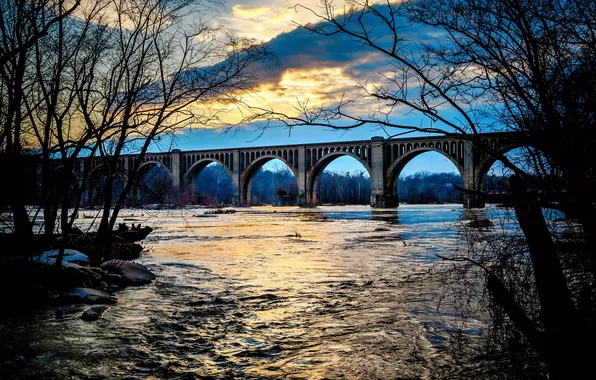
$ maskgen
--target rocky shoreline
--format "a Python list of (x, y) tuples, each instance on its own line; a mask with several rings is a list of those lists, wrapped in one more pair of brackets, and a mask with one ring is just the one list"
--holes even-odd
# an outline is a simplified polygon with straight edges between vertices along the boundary
[[(149, 284), (155, 279), (155, 275), (143, 265), (130, 261), (140, 257), (143, 247), (136, 242), (143, 239), (152, 231), (148, 226), (144, 229), (139, 229), (114, 231), (114, 240), (112, 244), (112, 255), (98, 266), (93, 266), (88, 255), (80, 251), (92, 250), (92, 237), (87, 234), (77, 234), (70, 236), (67, 246), (76, 248), (64, 249), (60, 269), (57, 264), (60, 249), (47, 250), (31, 258), (25, 259), (17, 255), (5, 257), (0, 272), (0, 301), (3, 305), (0, 318), (34, 313), (45, 307), (84, 304), (94, 305), (82, 311), (80, 318), (86, 321), (94, 321), (102, 317), (111, 304), (117, 303), (117, 292), (127, 287)], [(60, 236), (54, 240), (60, 241)]]
[[(69, 249), (64, 252), (62, 264), (62, 273), (70, 282), (71, 288), (62, 292), (52, 293), (51, 298), (51, 303), (60, 305), (81, 303), (88, 304), (113, 304), (117, 302), (116, 292), (128, 286), (138, 286), (150, 283), (155, 279), (155, 275), (144, 266), (134, 262), (118, 259), (112, 259), (104, 262), (98, 267), (89, 266), (89, 259), (84, 253)], [(59, 250), (46, 251), (35, 259), (42, 265), (55, 266)], [(107, 308), (92, 307), (84, 311), (81, 318), (87, 321), (95, 320), (101, 317)]]

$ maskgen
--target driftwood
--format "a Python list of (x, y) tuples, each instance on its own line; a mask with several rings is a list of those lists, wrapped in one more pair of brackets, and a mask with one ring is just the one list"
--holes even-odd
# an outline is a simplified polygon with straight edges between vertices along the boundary
[(117, 231), (113, 231), (113, 236), (116, 238), (114, 239), (132, 243), (145, 239), (153, 230), (151, 227), (147, 226), (141, 228), (140, 223), (137, 227), (133, 224), (130, 230), (127, 225), (121, 222)]
[(127, 242), (132, 243), (145, 239), (153, 230), (150, 226), (146, 226), (139, 230), (119, 232), (114, 232), (114, 236), (119, 238)]

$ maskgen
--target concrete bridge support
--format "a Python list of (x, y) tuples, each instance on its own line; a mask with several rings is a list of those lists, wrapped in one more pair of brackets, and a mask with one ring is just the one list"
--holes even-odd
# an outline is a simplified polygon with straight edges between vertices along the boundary
[(241, 174), (240, 169), (240, 161), (239, 156), (240, 158), (239, 150), (234, 150), (232, 153), (233, 160), (232, 171), (232, 203), (235, 205), (239, 205), (241, 202), (241, 193), (240, 182), (241, 184), (240, 177)]
[(171, 153), (171, 160), (170, 177), (172, 182), (172, 186), (176, 189), (180, 190), (182, 185), (182, 178), (181, 157), (181, 153), (180, 149), (173, 149)]
[(384, 139), (381, 137), (373, 137), (371, 140), (371, 154), (372, 152), (371, 162), (372, 166), (371, 181), (372, 186), (370, 202), (371, 206), (382, 208), (390, 208), (397, 207), (399, 203), (398, 196), (396, 193), (391, 191), (391, 188), (387, 182), (386, 169), (385, 164), (387, 161), (385, 158)]
[[(481, 190), (479, 182), (477, 179), (480, 174), (478, 173), (480, 169), (478, 163), (479, 154), (475, 154), (475, 150), (471, 141), (465, 141), (464, 144), (463, 169), (461, 173), (462, 177), (463, 187), (470, 192), (468, 193), (464, 193), (464, 207), (469, 209), (472, 208), (481, 208), (485, 207), (485, 202), (483, 198), (480, 194)], [(483, 173), (481, 177), (485, 177)]]
[(307, 191), (307, 183), (306, 160), (306, 146), (302, 146), (298, 148), (298, 160), (297, 164), (298, 168), (298, 175), (296, 176), (297, 186), (298, 186), (297, 205), (302, 206), (306, 206), (310, 205), (307, 201), (306, 197)]

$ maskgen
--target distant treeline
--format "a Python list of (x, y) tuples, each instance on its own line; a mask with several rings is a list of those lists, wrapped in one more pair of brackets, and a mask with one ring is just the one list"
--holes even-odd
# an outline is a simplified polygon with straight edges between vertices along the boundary
[[(457, 173), (431, 173), (423, 171), (410, 175), (400, 177), (398, 181), (398, 193), (400, 202), (418, 204), (441, 203), (463, 203), (463, 193), (453, 186), (463, 186), (462, 177)], [(485, 191), (490, 192), (498, 192), (506, 189), (506, 177), (492, 175), (488, 175), (485, 179)]]
[[(297, 193), (297, 183), (293, 173), (290, 169), (284, 166), (279, 166), (271, 170), (266, 170), (262, 169), (253, 177), (251, 192), (251, 204), (295, 204)], [(194, 199), (190, 200), (199, 204), (228, 204), (232, 202), (232, 183), (230, 177), (222, 166), (218, 165), (208, 165), (201, 173), (194, 183), (194, 189), (190, 189)]]
[(317, 199), (319, 203), (327, 203), (336, 204), (340, 203), (347, 204), (369, 204), (371, 192), (371, 178), (363, 171), (357, 171), (353, 173), (347, 172), (336, 173), (338, 172), (324, 172), (320, 175), (317, 188)]
[(463, 185), (461, 176), (456, 173), (439, 173), (419, 172), (408, 176), (400, 177), (398, 181), (398, 193), (400, 202), (420, 204), (437, 203), (463, 203), (463, 196), (462, 192), (456, 189), (453, 185), (461, 186)]
[[(423, 171), (410, 175), (400, 177), (398, 181), (398, 193), (400, 202), (418, 204), (441, 203), (463, 203), (463, 194), (454, 186), (463, 186), (462, 179), (458, 173), (431, 173)], [(321, 204), (369, 204), (371, 191), (371, 179), (364, 171), (348, 172), (327, 172), (322, 172), (316, 187), (317, 200)], [(271, 204), (292, 205), (297, 203), (298, 190), (295, 177), (290, 169), (281, 165), (272, 169), (262, 169), (254, 176), (251, 189), (251, 204)], [(224, 168), (219, 165), (210, 165), (204, 169), (188, 190), (184, 203), (206, 204), (232, 204), (232, 182)], [(156, 172), (146, 178), (142, 199), (142, 203), (167, 203), (174, 198), (167, 189), (168, 178)], [(504, 189), (504, 177), (489, 175), (486, 180), (486, 190), (495, 192)]]

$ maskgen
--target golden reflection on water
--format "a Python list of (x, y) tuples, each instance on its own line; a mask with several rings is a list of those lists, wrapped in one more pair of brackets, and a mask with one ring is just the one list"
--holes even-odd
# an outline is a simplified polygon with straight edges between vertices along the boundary
[[(435, 251), (443, 252), (454, 247), (453, 232), (447, 228), (460, 216), (451, 204), (427, 209), (372, 210), (366, 207), (335, 207), (311, 209), (261, 207), (237, 210), (236, 214), (224, 214), (209, 218), (196, 217), (202, 210), (165, 211), (153, 212), (149, 223), (156, 227), (146, 243), (152, 250), (141, 260), (158, 274), (154, 285), (122, 292), (119, 301), (99, 324), (83, 324), (75, 317), (62, 323), (56, 341), (74, 340), (82, 334), (90, 335), (98, 354), (106, 359), (91, 369), (75, 360), (84, 350), (74, 347), (73, 363), (66, 361), (60, 365), (82, 368), (99, 376), (118, 377), (167, 378), (193, 374), (198, 377), (233, 378), (262, 377), (308, 379), (345, 378), (391, 379), (398, 376), (421, 378), (437, 377), (437, 369), (450, 363), (444, 346), (450, 317), (438, 314), (433, 302), (440, 290), (425, 274), (433, 264)], [(139, 210), (126, 210), (122, 217), (129, 218)], [(123, 346), (116, 354), (111, 353), (114, 345)]]

